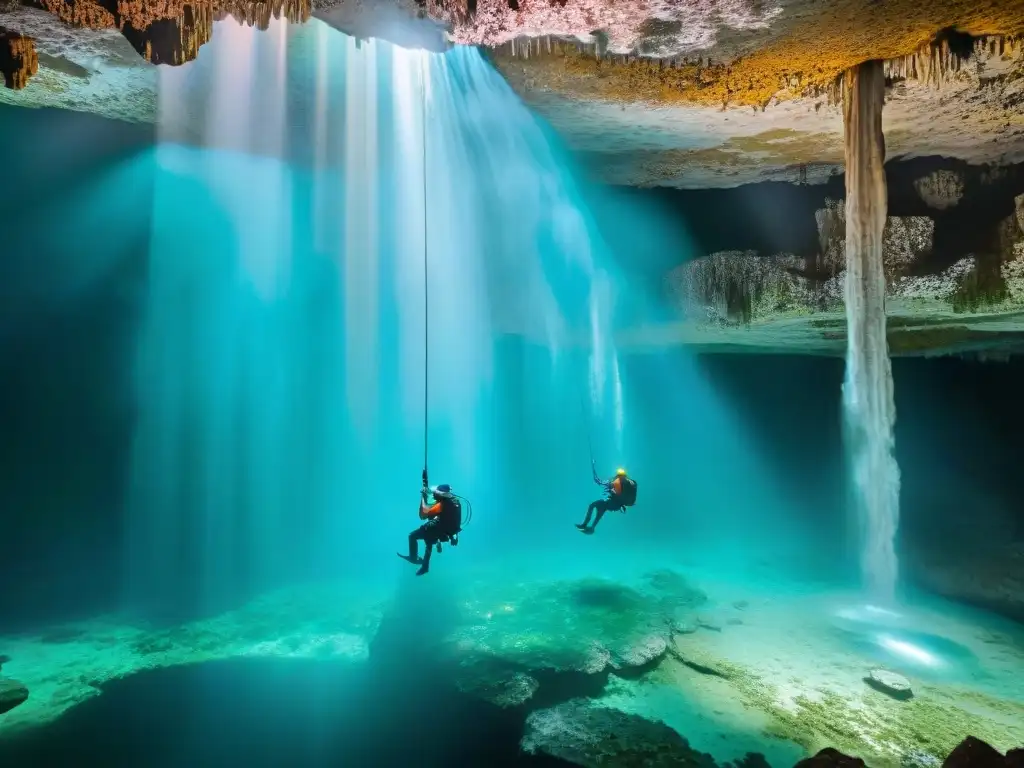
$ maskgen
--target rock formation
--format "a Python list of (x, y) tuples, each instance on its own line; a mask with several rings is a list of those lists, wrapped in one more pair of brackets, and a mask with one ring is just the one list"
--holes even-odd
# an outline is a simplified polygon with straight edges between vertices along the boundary
[(0, 716), (24, 703), (29, 698), (29, 690), (21, 683), (14, 680), (0, 678)]
[(884, 669), (873, 669), (864, 680), (871, 687), (899, 700), (907, 700), (913, 697), (911, 682), (901, 675)]
[(551, 708), (530, 713), (521, 746), (529, 754), (544, 754), (581, 766), (649, 766), (653, 768), (676, 766), (715, 766), (714, 758), (693, 749), (686, 739), (663, 723), (592, 704), (587, 699), (573, 699)]
[(793, 768), (865, 768), (865, 762), (859, 758), (847, 756), (833, 748), (824, 748), (814, 755), (798, 762)]
[(959, 174), (946, 170), (939, 170), (917, 180), (914, 186), (921, 198), (929, 207), (939, 210), (945, 210), (956, 206), (960, 201), (964, 192), (964, 183)]
[[(659, 572), (650, 575), (642, 591), (600, 579), (546, 584), (518, 584), (496, 592), (491, 588), (479, 590), (466, 604), (471, 613), (479, 608), (481, 623), (460, 629), (447, 640), (444, 656), (457, 667), (454, 676), (459, 689), (505, 707), (526, 704), (541, 687), (544, 680), (593, 678), (604, 679), (613, 671), (622, 674), (655, 664), (666, 654), (680, 610), (690, 611), (708, 598), (675, 573)], [(565, 606), (573, 606), (573, 631), (566, 634), (564, 622)], [(497, 605), (499, 610), (484, 608)]]
[(267, 29), (271, 19), (284, 17), (293, 22), (304, 22), (311, 16), (312, 8), (310, 0), (171, 0), (157, 4), (145, 3), (138, 0), (35, 0), (35, 4), (54, 14), (62, 21), (73, 26), (97, 29), (118, 28), (143, 58), (154, 64), (179, 65), (194, 59), (200, 47), (211, 39), (214, 21), (230, 15), (241, 23), (261, 29)]
[(943, 768), (1010, 768), (1019, 764), (1022, 757), (1021, 750), (1012, 750), (1005, 756), (986, 742), (971, 736), (969, 736), (954, 749), (942, 764)]
[[(815, 212), (821, 251), (810, 260), (789, 254), (761, 255), (754, 251), (736, 252), (719, 252), (693, 260), (672, 271), (667, 278), (668, 287), (686, 318), (718, 325), (739, 325), (780, 316), (842, 311), (846, 266), (846, 210), (841, 202), (827, 201), (826, 208)], [(890, 296), (904, 295), (914, 288), (921, 290), (922, 279), (908, 277), (931, 254), (934, 222), (930, 217), (888, 217), (883, 232), (883, 259)], [(958, 286), (952, 276), (933, 289), (937, 298), (949, 299)]]
[[(841, 353), (846, 337), (845, 309), (847, 220), (844, 202), (828, 200), (814, 215), (819, 237), (817, 253), (802, 255), (761, 253), (754, 251), (722, 251), (698, 257), (667, 272), (664, 286), (680, 315), (679, 336), (688, 343), (726, 345), (730, 347)], [(990, 244), (973, 253), (965, 253), (950, 264), (950, 252), (934, 252), (935, 220), (926, 216), (887, 216), (882, 237), (882, 255), (889, 326), (887, 334), (893, 355), (984, 351), (998, 353), (992, 341), (1012, 346), (1024, 341), (1024, 334), (1014, 332), (1016, 319), (1024, 305), (1024, 231), (1015, 213), (976, 239)], [(627, 334), (622, 343), (633, 342)], [(646, 343), (638, 334), (636, 343)]]
[(38, 72), (38, 58), (32, 38), (16, 33), (8, 32), (0, 27), (0, 71), (3, 75), (6, 88), (15, 90), (24, 88), (28, 83), (29, 79)]

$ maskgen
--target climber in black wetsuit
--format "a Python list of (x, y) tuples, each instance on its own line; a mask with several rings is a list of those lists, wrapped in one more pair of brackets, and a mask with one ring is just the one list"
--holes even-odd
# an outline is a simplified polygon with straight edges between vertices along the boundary
[[(596, 467), (592, 464), (593, 479), (595, 483), (605, 488), (607, 492), (605, 498), (593, 501), (588, 508), (584, 522), (575, 526), (583, 533), (593, 534), (597, 525), (607, 511), (625, 511), (625, 508), (633, 505), (636, 499), (637, 485), (635, 481), (629, 477), (625, 469), (618, 469), (615, 476), (607, 481), (602, 481), (596, 471)], [(591, 519), (596, 513), (596, 517), (591, 525)]]
[[(431, 487), (424, 485), (422, 490), (419, 517), (426, 522), (410, 533), (408, 538), (409, 544), (408, 554), (398, 553), (398, 556), (412, 563), (421, 565), (416, 575), (424, 575), (429, 571), (430, 559), (435, 546), (440, 550), (440, 542), (449, 542), (457, 546), (462, 524), (462, 510), (460, 502), (447, 483)], [(425, 544), (425, 551), (422, 560), (418, 555), (418, 543), (421, 539)], [(433, 496), (434, 504), (428, 504), (428, 496)]]

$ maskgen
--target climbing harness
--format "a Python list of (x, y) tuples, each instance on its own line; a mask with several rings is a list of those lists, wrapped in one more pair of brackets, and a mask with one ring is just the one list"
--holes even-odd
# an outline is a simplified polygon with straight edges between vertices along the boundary
[(429, 62), (425, 60), (423, 68), (422, 99), (422, 148), (423, 196), (423, 239), (424, 315), (424, 458), (422, 476), (423, 487), (428, 487), (428, 463), (429, 429), (428, 411), (429, 405), (429, 343), (428, 338), (429, 322), (428, 299), (428, 223), (427, 200), (427, 131), (426, 127), (427, 117), (427, 79)]

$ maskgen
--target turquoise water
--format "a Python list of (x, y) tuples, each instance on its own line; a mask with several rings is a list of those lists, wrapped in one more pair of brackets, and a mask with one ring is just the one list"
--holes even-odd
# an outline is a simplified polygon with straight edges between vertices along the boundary
[[(192, 65), (159, 72), (160, 114), (153, 141), (96, 161), (55, 192), (47, 210), (32, 209), (11, 225), (14, 259), (9, 275), (8, 334), (117, 293), (118, 316), (89, 335), (53, 389), (97, 387), (125, 419), (115, 500), (76, 500), (92, 514), (118, 517), (116, 541), (99, 558), (119, 562), (116, 601), (4, 639), (4, 673), (26, 682), (31, 699), (0, 719), (0, 738), (49, 733), (51, 745), (121, 722), (125, 712), (189, 710), (187, 736), (157, 749), (156, 724), (138, 725), (137, 750), (116, 765), (275, 764), (274, 749), (302, 757), (300, 765), (338, 764), (326, 742), (364, 734), (355, 764), (409, 764), (401, 743), (436, 738), (431, 749), (459, 747), (466, 733), (422, 728), (424, 707), (447, 707), (492, 750), (473, 752), (479, 762), (540, 760), (517, 752), (523, 731), (551, 758), (595, 766), (593, 709), (664, 724), (720, 763), (762, 751), (772, 765), (787, 765), (826, 742), (895, 764), (912, 751), (939, 757), (970, 728), (1005, 749), (1021, 738), (1024, 654), (1019, 626), (951, 604), (908, 598), (899, 615), (882, 620), (865, 608), (855, 567), (857, 543), (808, 480), (828, 462), (798, 451), (800, 424), (759, 433), (750, 390), (790, 384), (790, 373), (728, 375), (681, 349), (629, 354), (615, 347), (617, 332), (672, 316), (663, 293), (630, 265), (654, 255), (691, 256), (689, 235), (660, 209), (594, 184), (475, 49), (429, 55), (351, 39), (318, 23), (257, 33), (228, 21)], [(472, 502), (473, 518), (457, 547), (445, 547), (424, 579), (395, 556), (414, 527), (426, 437), (431, 482), (447, 482)], [(593, 537), (574, 529), (598, 491), (589, 478), (592, 458), (603, 476), (623, 465), (639, 482), (639, 503), (624, 515), (609, 513)], [(880, 665), (911, 677), (925, 714), (864, 687), (863, 676)], [(862, 707), (835, 715), (854, 723), (836, 736), (807, 708), (827, 691)], [(66, 461), (91, 468), (107, 443), (82, 426), (84, 448)], [(112, 373), (97, 384), (81, 373), (106, 347)], [(823, 411), (838, 424), (838, 376), (831, 377), (836, 409)], [(421, 764), (452, 764), (439, 750)], [(560, 727), (561, 748), (543, 739)], [(873, 733), (901, 733), (881, 746)], [(571, 717), (558, 708), (585, 699)]]
[[(660, 297), (632, 289), (609, 240), (625, 228), (673, 232), (655, 211), (627, 206), (599, 223), (589, 202), (602, 197), (607, 210), (615, 201), (577, 172), (564, 149), (474, 49), (456, 49), (443, 57), (355, 41), (319, 26), (260, 35), (238, 29), (220, 40), (252, 48), (251, 72), (213, 46), (192, 67), (160, 71), (161, 110), (184, 115), (210, 96), (219, 117), (208, 129), (226, 149), (195, 148), (167, 141), (130, 162), (155, 178), (143, 315), (136, 343), (134, 386), (140, 415), (135, 428), (129, 500), (131, 599), (141, 605), (182, 596), (183, 557), (193, 598), (221, 607), (243, 593), (301, 576), (364, 572), (413, 528), (424, 446), (424, 374), (429, 385), (426, 431), (431, 478), (454, 485), (477, 509), (464, 562), (571, 531), (589, 486), (590, 444), (605, 476), (621, 464), (645, 478), (644, 495), (703, 506), (722, 534), (742, 519), (788, 539), (767, 509), (783, 507), (737, 424), (689, 360), (626, 359), (614, 348), (614, 331), (658, 312)], [(733, 499), (716, 509), (716, 495), (694, 498), (691, 478), (726, 481), (726, 472), (764, 478), (756, 493), (761, 515), (749, 521)], [(287, 145), (271, 146), (271, 124), (290, 121), (291, 110), (315, 121), (311, 165), (291, 160)], [(317, 82), (318, 72), (328, 80), (309, 103), (293, 107), (282, 84)], [(426, 218), (430, 369), (424, 358), (424, 214)], [(669, 419), (678, 420), (679, 447), (666, 452), (662, 438)], [(655, 534), (641, 523), (625, 539)], [(428, 81), (424, 132), (423, 76)]]

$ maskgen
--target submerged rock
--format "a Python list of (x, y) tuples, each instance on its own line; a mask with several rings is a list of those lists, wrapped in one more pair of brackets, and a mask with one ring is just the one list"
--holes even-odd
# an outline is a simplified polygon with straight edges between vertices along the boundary
[(870, 672), (864, 681), (872, 688), (899, 700), (906, 700), (913, 697), (911, 684), (906, 678), (896, 673), (881, 669), (875, 669)]
[(712, 767), (716, 764), (712, 756), (695, 751), (685, 739), (667, 725), (613, 709), (596, 706), (583, 699), (574, 699), (549, 709), (536, 711), (528, 717), (521, 747), (530, 754), (540, 753), (565, 760), (580, 766), (610, 768), (621, 766), (646, 766), (653, 768), (668, 766)]
[(504, 585), (491, 582), (472, 585), (461, 624), (446, 640), (446, 656), (454, 665), (458, 687), (502, 706), (521, 704), (531, 697), (545, 677), (578, 675), (572, 685), (582, 686), (586, 677), (647, 667), (664, 657), (675, 628), (685, 621), (685, 607), (707, 599), (680, 576), (662, 572), (636, 588), (611, 581), (596, 579)]
[(826, 748), (821, 750), (813, 756), (799, 761), (794, 768), (865, 768), (865, 762), (859, 758), (848, 756), (833, 748)]
[(943, 768), (1002, 768), (1007, 764), (1006, 759), (1000, 752), (986, 742), (969, 735), (949, 754), (943, 764)]
[(29, 696), (29, 691), (25, 685), (15, 680), (4, 679), (0, 681), (0, 714), (8, 712), (26, 701)]

